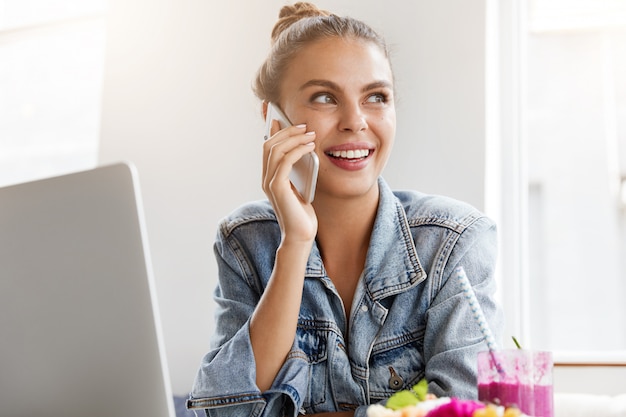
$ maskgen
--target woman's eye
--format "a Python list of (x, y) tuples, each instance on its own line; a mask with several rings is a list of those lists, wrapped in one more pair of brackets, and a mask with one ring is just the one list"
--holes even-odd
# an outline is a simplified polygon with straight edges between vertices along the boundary
[(379, 93), (378, 93), (370, 95), (367, 99), (367, 102), (372, 103), (383, 103), (387, 102), (387, 97), (385, 94)]
[(315, 103), (328, 104), (334, 104), (335, 102), (334, 98), (329, 94), (323, 93), (322, 94), (318, 94), (314, 96), (312, 101)]

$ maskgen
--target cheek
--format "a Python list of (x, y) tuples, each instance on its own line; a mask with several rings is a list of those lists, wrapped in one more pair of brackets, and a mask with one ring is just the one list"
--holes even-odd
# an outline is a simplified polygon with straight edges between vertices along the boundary
[(317, 148), (323, 147), (323, 145), (327, 139), (333, 137), (334, 129), (334, 125), (328, 121), (318, 120), (314, 120), (310, 119), (312, 120), (307, 121), (307, 131), (315, 131), (316, 135), (315, 143)]
[(377, 135), (385, 146), (391, 146), (395, 139), (395, 135), (396, 127), (395, 120), (387, 118), (383, 118), (377, 126)]
[(385, 124), (378, 133), (379, 133), (380, 144), (379, 155), (383, 164), (386, 164), (390, 158), (395, 140), (395, 124)]

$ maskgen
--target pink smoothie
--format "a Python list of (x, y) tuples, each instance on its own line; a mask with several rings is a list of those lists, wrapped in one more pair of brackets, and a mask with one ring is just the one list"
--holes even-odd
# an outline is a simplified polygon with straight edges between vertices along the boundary
[(537, 417), (553, 417), (553, 399), (552, 386), (540, 385), (533, 386), (522, 384), (492, 382), (487, 384), (478, 384), (478, 397), (480, 401), (491, 402), (500, 404), (504, 406), (515, 406), (521, 410), (525, 414)]
[(535, 414), (536, 417), (553, 417), (553, 385), (534, 385), (534, 398), (535, 406), (534, 404)]

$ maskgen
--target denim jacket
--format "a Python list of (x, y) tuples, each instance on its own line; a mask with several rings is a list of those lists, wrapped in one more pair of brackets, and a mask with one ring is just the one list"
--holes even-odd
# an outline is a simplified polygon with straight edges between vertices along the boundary
[(249, 336), (250, 318), (270, 278), (281, 233), (270, 202), (255, 202), (241, 207), (221, 222), (214, 247), (219, 269), (219, 282), (214, 295), (216, 306), (216, 328), (211, 348), (202, 361), (187, 406), (193, 409), (206, 409), (207, 416), (293, 416), (320, 412), (354, 410), (356, 416), (364, 416), (367, 404), (383, 401), (398, 390), (407, 389), (425, 377), (429, 382), (429, 391), (439, 396), (476, 398), (476, 354), (487, 347), (459, 283), (450, 277), (457, 266), (463, 266), (494, 334), (499, 338), (504, 319), (493, 297), (495, 289), (496, 231), (494, 223), (469, 205), (449, 198), (413, 192), (392, 192), (381, 177), (379, 205), (364, 270), (355, 293), (349, 321), (345, 315), (341, 300), (331, 280), (326, 274), (318, 246), (314, 244), (309, 256), (296, 334), (291, 351), (269, 390), (261, 393), (255, 382), (255, 362)]

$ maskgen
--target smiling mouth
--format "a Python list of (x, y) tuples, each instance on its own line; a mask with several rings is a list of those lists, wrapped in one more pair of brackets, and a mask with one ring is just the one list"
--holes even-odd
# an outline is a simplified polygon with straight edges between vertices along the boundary
[(350, 150), (332, 151), (325, 153), (330, 157), (338, 159), (351, 160), (360, 160), (366, 158), (370, 153), (370, 149), (356, 149), (354, 150)]

